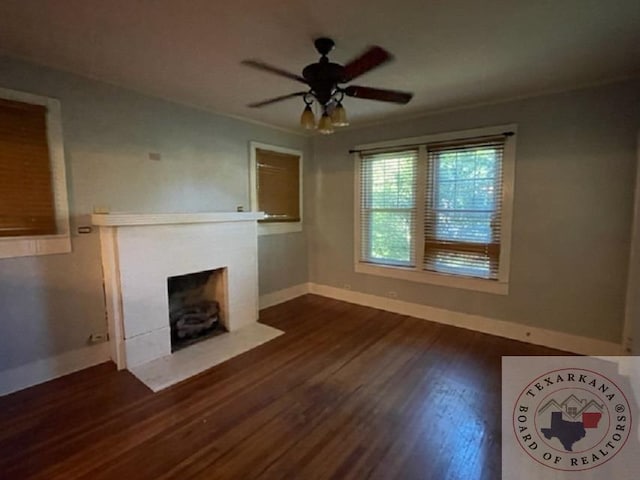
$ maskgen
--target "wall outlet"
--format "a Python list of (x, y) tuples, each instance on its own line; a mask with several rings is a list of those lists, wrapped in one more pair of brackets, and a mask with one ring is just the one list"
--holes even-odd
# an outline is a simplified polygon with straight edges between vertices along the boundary
[(108, 341), (108, 334), (106, 333), (94, 333), (89, 336), (89, 342), (92, 343), (100, 343)]

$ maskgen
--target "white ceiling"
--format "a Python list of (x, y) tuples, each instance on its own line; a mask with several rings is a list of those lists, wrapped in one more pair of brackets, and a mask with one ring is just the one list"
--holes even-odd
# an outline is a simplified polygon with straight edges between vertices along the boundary
[(344, 102), (353, 124), (436, 110), (585, 85), (640, 74), (640, 0), (318, 0), (1, 0), (0, 5), (0, 53), (66, 70), (176, 101), (296, 130), (303, 104), (299, 98), (259, 109), (246, 108), (247, 103), (300, 90), (300, 84), (239, 65), (242, 59), (255, 58), (297, 73), (318, 58), (311, 39), (322, 35), (333, 37), (337, 45), (330, 59), (344, 64), (370, 45), (377, 44), (394, 53), (397, 60), (357, 79), (356, 84), (416, 92), (413, 100), (405, 106), (353, 99)]

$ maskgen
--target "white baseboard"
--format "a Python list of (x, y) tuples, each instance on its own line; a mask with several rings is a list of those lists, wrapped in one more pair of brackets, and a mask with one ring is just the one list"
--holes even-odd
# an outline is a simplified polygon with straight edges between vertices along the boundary
[(43, 359), (0, 372), (0, 396), (8, 394), (86, 368), (105, 362), (110, 360), (109, 349), (109, 342), (95, 345), (63, 353), (57, 356)]
[(310, 292), (322, 296), (423, 319), (516, 340), (585, 355), (624, 355), (622, 345), (600, 340), (495, 319), (437, 308), (425, 305), (412, 303), (318, 284), (310, 283)]
[[(581, 354), (611, 356), (624, 355), (623, 346), (614, 343), (515, 323), (418, 304), (312, 283), (304, 283), (260, 296), (259, 301), (260, 309), (264, 309), (306, 294), (310, 293), (347, 302), (370, 307), (498, 336)], [(97, 345), (72, 351), (0, 372), (0, 396), (4, 395), (110, 360), (109, 343), (102, 343)]]
[(259, 308), (262, 309), (270, 307), (287, 301), (306, 294), (310, 292), (311, 283), (303, 283), (297, 285), (259, 296)]

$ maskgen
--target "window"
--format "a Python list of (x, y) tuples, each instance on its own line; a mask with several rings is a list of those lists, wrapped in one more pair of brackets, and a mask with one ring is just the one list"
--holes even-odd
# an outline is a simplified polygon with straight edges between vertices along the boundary
[(513, 175), (514, 125), (423, 137), (385, 144), (361, 147), (357, 165), (357, 248), (356, 271), (443, 285), (504, 294), (508, 292), (508, 273)]
[(302, 211), (302, 184), (301, 180), (302, 160), (302, 152), (285, 148), (251, 142), (251, 180), (253, 188), (251, 202), (253, 211), (264, 211), (265, 219), (259, 221), (259, 234), (283, 233), (301, 231)]
[(506, 137), (502, 136), (491, 140), (427, 146), (428, 159), (426, 192), (424, 270), (497, 280), (499, 267), (501, 207), (502, 199), (502, 154)]
[(0, 258), (68, 252), (70, 248), (66, 188), (59, 104), (56, 100), (0, 88)]
[(406, 266), (415, 265), (415, 241), (414, 232), (416, 220), (416, 189), (418, 150), (411, 150), (381, 153), (363, 156), (361, 164), (362, 214), (362, 246), (363, 260), (374, 263)]

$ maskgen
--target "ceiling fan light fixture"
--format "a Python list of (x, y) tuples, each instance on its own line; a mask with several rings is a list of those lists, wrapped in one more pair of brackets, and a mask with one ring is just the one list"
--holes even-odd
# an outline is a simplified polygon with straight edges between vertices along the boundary
[(331, 121), (333, 126), (338, 127), (344, 127), (349, 125), (349, 122), (347, 118), (347, 114), (345, 109), (341, 102), (339, 102), (332, 112), (331, 115)]
[(248, 108), (260, 108), (296, 97), (302, 97), (306, 106), (300, 118), (300, 126), (308, 130), (316, 128), (316, 120), (311, 105), (317, 102), (317, 112), (322, 114), (317, 126), (320, 133), (329, 134), (334, 133), (334, 127), (348, 126), (349, 122), (342, 101), (345, 96), (360, 99), (365, 99), (404, 105), (410, 101), (413, 95), (409, 92), (360, 86), (351, 84), (352, 81), (392, 60), (394, 56), (380, 46), (371, 46), (361, 54), (344, 65), (330, 61), (328, 55), (335, 45), (332, 39), (324, 37), (315, 39), (314, 45), (320, 56), (319, 60), (304, 67), (300, 75), (255, 59), (247, 59), (240, 62), (244, 65), (304, 84), (308, 89), (248, 104)]
[(318, 124), (318, 131), (322, 134), (330, 134), (334, 132), (333, 124), (332, 123), (331, 118), (325, 111), (322, 115), (322, 116)]
[(309, 104), (307, 104), (304, 109), (301, 116), (300, 121), (300, 125), (304, 128), (308, 130), (315, 129), (316, 127), (315, 121), (315, 117), (311, 108)]

